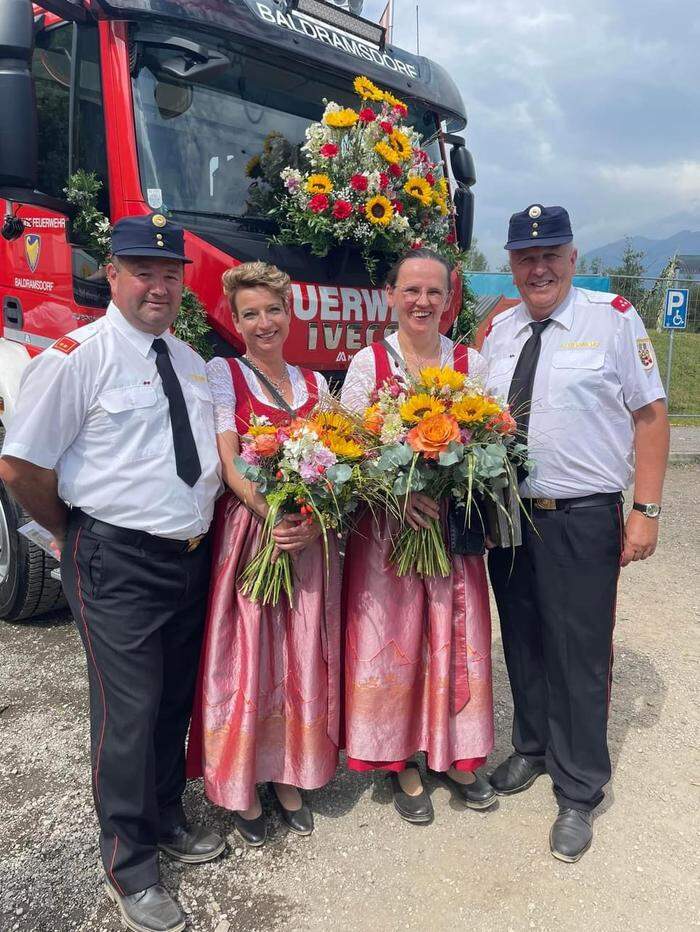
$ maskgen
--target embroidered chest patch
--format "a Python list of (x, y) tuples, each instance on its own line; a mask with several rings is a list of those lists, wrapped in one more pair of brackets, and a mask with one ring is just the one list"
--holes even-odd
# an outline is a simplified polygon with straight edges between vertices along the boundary
[(638, 355), (644, 369), (649, 370), (653, 368), (655, 364), (655, 359), (652, 344), (650, 338), (641, 338), (636, 340)]

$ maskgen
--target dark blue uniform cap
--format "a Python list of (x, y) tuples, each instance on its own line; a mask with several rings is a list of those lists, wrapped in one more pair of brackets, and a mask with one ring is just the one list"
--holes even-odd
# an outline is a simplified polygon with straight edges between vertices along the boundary
[(505, 250), (514, 250), (527, 248), (535, 246), (558, 245), (572, 242), (573, 238), (569, 216), (566, 210), (559, 206), (545, 207), (539, 204), (534, 204), (522, 211), (512, 215), (509, 222), (508, 241), (505, 246)]
[(156, 213), (151, 215), (126, 217), (121, 219), (114, 225), (112, 233), (112, 254), (116, 256), (151, 257), (173, 259), (188, 263), (192, 261), (186, 257), (184, 249), (184, 233), (180, 226), (167, 219), (164, 215)]

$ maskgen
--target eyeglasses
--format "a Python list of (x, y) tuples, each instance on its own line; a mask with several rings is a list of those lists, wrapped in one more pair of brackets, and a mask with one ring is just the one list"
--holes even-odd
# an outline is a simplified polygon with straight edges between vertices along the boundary
[(440, 289), (409, 287), (398, 289), (403, 298), (409, 303), (416, 303), (424, 294), (430, 303), (436, 305), (442, 303), (448, 295)]

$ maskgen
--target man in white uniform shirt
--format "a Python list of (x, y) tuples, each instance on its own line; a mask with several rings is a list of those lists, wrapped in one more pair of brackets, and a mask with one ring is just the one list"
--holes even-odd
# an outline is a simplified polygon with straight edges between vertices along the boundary
[(160, 214), (122, 219), (114, 226), (112, 263), (106, 268), (113, 299), (104, 317), (63, 337), (30, 363), (23, 378), (18, 408), (8, 430), (0, 463), (0, 476), (31, 516), (51, 531), (60, 547), (63, 586), (87, 654), (90, 694), (93, 793), (101, 830), (100, 845), (107, 889), (130, 929), (171, 931), (185, 928), (185, 915), (159, 881), (158, 850), (190, 864), (211, 860), (224, 850), (224, 840), (204, 828), (187, 824), (181, 801), (185, 784), (184, 749), (202, 637), (209, 578), (208, 530), (220, 484), (211, 399), (202, 358), (168, 331), (180, 308), (185, 258), (183, 231)]
[[(621, 296), (584, 290), (571, 286), (577, 257), (567, 211), (535, 204), (511, 218), (507, 245), (512, 273), (523, 302), (494, 318), (481, 350), (489, 366), (487, 389), (508, 400), (533, 464), (529, 477), (522, 476), (520, 492), (532, 516), (533, 527), (523, 520), (523, 545), (512, 552), (498, 547), (489, 552), (489, 570), (500, 617), (504, 650), (514, 701), (513, 754), (495, 770), (490, 779), (498, 794), (510, 795), (527, 789), (545, 770), (552, 779), (560, 811), (550, 833), (550, 852), (561, 861), (577, 861), (592, 841), (592, 811), (600, 802), (611, 773), (607, 736), (616, 592), (620, 566), (649, 556), (655, 551), (669, 436), (665, 397), (650, 341), (636, 310)], [(635, 473), (634, 506), (624, 523), (621, 497)]]

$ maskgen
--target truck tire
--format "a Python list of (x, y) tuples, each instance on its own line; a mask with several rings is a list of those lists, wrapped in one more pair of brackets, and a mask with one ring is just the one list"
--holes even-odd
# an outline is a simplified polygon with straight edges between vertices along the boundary
[[(60, 582), (52, 578), (50, 574), (59, 564), (34, 544), (17, 533), (17, 529), (31, 519), (10, 495), (2, 482), (0, 482), (0, 619), (13, 622), (27, 621), (34, 616), (66, 606)], [(0, 450), (4, 440), (5, 429), (0, 425)]]

